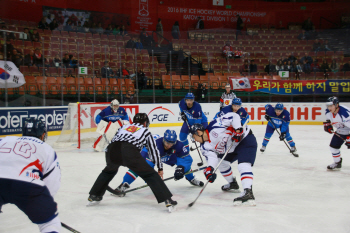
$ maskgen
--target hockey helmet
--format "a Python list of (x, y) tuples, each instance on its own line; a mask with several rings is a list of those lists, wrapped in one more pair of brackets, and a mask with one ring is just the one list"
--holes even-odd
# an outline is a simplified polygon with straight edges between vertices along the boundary
[(146, 122), (146, 127), (148, 128), (150, 124), (149, 118), (148, 117), (146, 113), (138, 113), (134, 116), (133, 121), (133, 123), (137, 123), (142, 124), (145, 122)]
[[(115, 100), (112, 100), (110, 105), (112, 109), (116, 112), (118, 110), (119, 106), (119, 101), (117, 99), (113, 99)], [(117, 106), (115, 109), (114, 106), (117, 105)]]
[(187, 93), (185, 97), (185, 99), (194, 99), (195, 97), (193, 93)]
[(193, 124), (190, 128), (190, 132), (191, 134), (195, 134), (195, 135), (199, 136), (197, 130), (204, 131), (205, 129), (203, 125), (198, 123)]
[(339, 106), (339, 99), (337, 97), (333, 96), (334, 97), (329, 97), (327, 100), (326, 105), (329, 106), (338, 104)]
[(282, 102), (281, 104), (280, 102), (275, 105), (275, 110), (282, 110), (280, 111), (284, 110), (284, 106)]
[(240, 98), (234, 98), (232, 101), (232, 105), (237, 105), (241, 106), (242, 104), (242, 102)]
[(168, 143), (171, 144), (175, 144), (177, 139), (177, 136), (175, 131), (173, 130), (167, 129), (164, 134), (163, 141)]
[(44, 132), (45, 134), (45, 136), (42, 141), (45, 141), (47, 137), (47, 129), (45, 124), (46, 123), (38, 119), (36, 119), (32, 117), (33, 118), (26, 118), (23, 125), (22, 130), (22, 135), (25, 136), (32, 136), (40, 139)]

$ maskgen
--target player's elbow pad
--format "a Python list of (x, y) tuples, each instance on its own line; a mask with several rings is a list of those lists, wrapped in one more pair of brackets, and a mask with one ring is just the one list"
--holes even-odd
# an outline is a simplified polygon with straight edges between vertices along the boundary
[(98, 124), (99, 124), (102, 119), (103, 118), (99, 115), (97, 115), (95, 120), (97, 125)]

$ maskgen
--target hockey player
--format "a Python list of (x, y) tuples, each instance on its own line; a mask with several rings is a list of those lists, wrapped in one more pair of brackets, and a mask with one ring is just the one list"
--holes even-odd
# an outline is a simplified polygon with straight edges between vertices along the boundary
[[(176, 133), (174, 130), (167, 129), (164, 134), (164, 137), (160, 137), (159, 135), (154, 135), (155, 141), (161, 157), (162, 162), (168, 165), (172, 166), (177, 165), (175, 169), (174, 178), (176, 181), (181, 179), (185, 176), (190, 183), (195, 186), (202, 186), (205, 184), (194, 177), (193, 173), (185, 175), (184, 174), (190, 171), (193, 160), (189, 152), (188, 147), (185, 147), (182, 142), (178, 141)], [(125, 175), (122, 183), (115, 191), (120, 193), (122, 195), (129, 188), (131, 183), (139, 176), (130, 169)], [(144, 157), (149, 165), (154, 168), (155, 164), (151, 157), (148, 154), (148, 150), (144, 147), (140, 154)]]
[[(342, 166), (342, 160), (340, 150), (341, 147), (344, 142), (348, 149), (350, 149), (350, 109), (346, 107), (339, 104), (339, 99), (336, 97), (329, 97), (326, 104), (327, 108), (325, 113), (326, 117), (326, 122), (323, 122), (324, 126), (324, 130), (330, 134), (334, 133), (330, 144), (330, 150), (333, 157), (334, 163), (327, 166), (327, 170), (340, 170)], [(335, 134), (333, 128), (333, 124), (337, 128)]]
[(26, 118), (22, 130), (22, 137), (10, 136), (0, 139), (0, 214), (1, 212), (1, 206), (7, 204), (13, 204), (26, 214), (31, 221), (39, 226), (40, 232), (45, 233), (56, 233), (60, 232), (61, 224), (57, 211), (57, 204), (53, 199), (60, 186), (61, 173), (57, 156), (55, 152), (51, 146), (45, 143), (47, 133), (45, 123), (40, 120), (35, 120), (35, 118)]
[(183, 99), (179, 102), (179, 106), (181, 113), (181, 117), (184, 122), (180, 131), (180, 135), (179, 136), (180, 140), (188, 150), (189, 144), (187, 137), (189, 133), (189, 129), (188, 125), (190, 126), (196, 123), (202, 124), (205, 128), (207, 127), (208, 123), (207, 118), (204, 114), (202, 110), (201, 106), (198, 102), (194, 101), (194, 97), (193, 93), (187, 93), (184, 99)]
[(216, 178), (216, 174), (213, 171), (225, 153), (231, 143), (235, 143), (224, 159), (231, 163), (238, 160), (238, 167), (241, 177), (241, 182), (244, 190), (239, 197), (233, 200), (234, 205), (248, 204), (249, 205), (256, 205), (252, 189), (253, 178), (252, 167), (255, 161), (257, 148), (257, 144), (256, 139), (251, 130), (249, 128), (249, 131), (242, 127), (239, 115), (235, 113), (228, 113), (223, 116), (211, 121), (206, 130), (205, 128), (199, 124), (194, 124), (191, 128), (191, 133), (193, 134), (194, 140), (201, 143), (201, 148), (202, 154), (207, 158), (208, 168), (204, 170), (204, 174), (209, 182), (214, 182)]
[[(250, 119), (249, 115), (246, 111), (242, 106), (242, 102), (240, 98), (234, 98), (232, 101), (232, 105), (225, 107), (219, 112), (218, 112), (214, 118), (215, 119), (219, 117), (223, 116), (228, 113), (231, 112), (237, 113), (240, 116), (241, 122), (242, 127), (245, 127), (245, 130), (249, 132), (250, 128), (250, 126), (246, 125), (249, 123), (249, 119)], [(223, 162), (221, 164), (219, 168), (220, 171), (223, 176), (228, 182), (229, 183), (223, 186), (222, 185), (222, 190), (225, 191), (233, 190), (234, 191), (239, 191), (239, 186), (236, 180), (235, 176), (232, 175), (231, 165), (229, 164), (233, 163), (228, 159), (230, 158), (225, 158)]]
[[(120, 166), (124, 166), (130, 169), (144, 180), (150, 187), (159, 203), (164, 202), (171, 212), (172, 207), (178, 203), (171, 199), (172, 195), (162, 179), (163, 177), (163, 165), (160, 158), (160, 154), (152, 135), (148, 129), (149, 125), (149, 119), (146, 113), (137, 113), (133, 119), (133, 124), (125, 125), (119, 130), (108, 146), (106, 152), (106, 159), (107, 165), (98, 177), (95, 182), (89, 193), (88, 206), (97, 204), (101, 201), (109, 183), (117, 173)], [(140, 153), (144, 146), (146, 146), (150, 153), (149, 153), (158, 168), (158, 173), (147, 163)]]
[(101, 111), (96, 117), (95, 121), (97, 125), (97, 131), (100, 135), (96, 140), (93, 146), (95, 151), (103, 151), (107, 145), (114, 136), (119, 128), (123, 125), (129, 124), (129, 117), (124, 108), (120, 107), (117, 99), (114, 99), (109, 106)]
[(282, 103), (277, 103), (274, 108), (269, 104), (268, 103), (265, 107), (265, 112), (266, 110), (265, 119), (270, 122), (268, 122), (264, 139), (260, 151), (264, 152), (268, 143), (276, 128), (276, 129), (280, 128), (281, 133), (280, 138), (279, 136), (281, 142), (285, 139), (286, 139), (290, 146), (291, 152), (293, 155), (297, 155), (297, 151), (295, 145), (295, 144), (289, 132), (290, 117), (290, 113), (286, 110), (285, 111), (284, 107)]
[(225, 91), (222, 95), (220, 99), (220, 111), (225, 107), (231, 105), (232, 100), (237, 97), (236, 96), (231, 90), (231, 87), (229, 83), (225, 85)]

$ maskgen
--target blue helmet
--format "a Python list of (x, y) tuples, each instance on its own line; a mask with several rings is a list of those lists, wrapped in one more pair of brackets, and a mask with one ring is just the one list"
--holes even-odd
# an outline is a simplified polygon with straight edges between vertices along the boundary
[(191, 134), (195, 134), (198, 135), (197, 132), (197, 130), (204, 131), (205, 129), (203, 125), (198, 123), (193, 124), (190, 128), (190, 132)]
[(176, 132), (173, 130), (167, 129), (164, 134), (163, 140), (169, 143), (174, 143), (172, 144), (176, 143), (177, 137)]
[(194, 99), (195, 97), (193, 93), (187, 93), (185, 97), (185, 99)]
[(47, 131), (46, 127), (45, 122), (42, 121), (38, 119), (36, 119), (32, 117), (33, 118), (26, 118), (23, 125), (22, 130), (22, 135), (25, 136), (32, 136), (38, 138), (39, 140), (41, 136), (45, 133), (45, 138), (44, 136), (43, 141), (45, 141), (47, 136)]
[(338, 104), (339, 106), (339, 99), (337, 97), (333, 96), (334, 97), (329, 97), (327, 100), (326, 104), (327, 106), (334, 105)]
[(232, 105), (237, 105), (241, 106), (242, 104), (242, 102), (240, 98), (234, 98), (232, 101)]
[(284, 110), (284, 106), (283, 103), (277, 103), (275, 106), (275, 110)]

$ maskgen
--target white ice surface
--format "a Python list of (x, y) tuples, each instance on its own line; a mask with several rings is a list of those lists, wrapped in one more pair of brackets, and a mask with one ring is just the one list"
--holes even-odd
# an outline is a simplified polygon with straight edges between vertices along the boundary
[[(253, 124), (252, 129), (257, 138), (258, 144), (257, 156), (253, 170), (254, 176), (253, 189), (257, 205), (256, 207), (234, 207), (232, 200), (240, 194), (221, 191), (221, 186), (226, 183), (223, 177), (219, 174), (215, 183), (209, 184), (195, 205), (191, 209), (186, 209), (187, 205), (197, 197), (201, 189), (190, 185), (185, 179), (178, 181), (172, 180), (165, 182), (174, 195), (173, 199), (178, 201), (177, 212), (168, 213), (163, 203), (158, 204), (151, 191), (147, 188), (129, 193), (124, 198), (114, 197), (107, 192), (99, 206), (86, 207), (89, 190), (105, 165), (104, 154), (93, 152), (89, 145), (84, 145), (85, 149), (80, 150), (72, 148), (57, 150), (62, 171), (62, 182), (61, 187), (55, 199), (58, 204), (60, 220), (75, 229), (83, 233), (108, 233), (112, 232), (125, 233), (133, 232), (148, 233), (158, 233), (233, 232), (237, 233), (244, 232), (289, 232), (293, 233), (300, 232), (350, 232), (350, 163), (349, 152), (344, 145), (342, 149), (343, 166), (341, 171), (335, 172), (327, 171), (326, 166), (333, 162), (329, 147), (331, 136), (323, 131), (323, 126), (290, 126), (291, 134), (296, 144), (300, 157), (296, 158), (289, 153), (284, 143), (280, 142), (276, 134), (272, 137), (267, 149), (264, 153), (259, 152), (265, 131), (265, 126)], [(8, 204), (3, 206), (3, 212), (0, 216), (0, 233), (18, 233), (39, 232), (37, 226), (30, 221), (16, 206)], [(127, 169), (123, 166), (109, 185), (114, 188), (120, 184)], [(175, 168), (165, 165), (164, 178), (173, 176)], [(197, 152), (193, 150), (191, 154), (194, 160), (193, 169), (200, 161)], [(239, 184), (240, 180), (236, 162), (231, 166)], [(163, 134), (166, 128), (151, 128), (152, 133)], [(130, 188), (134, 188), (145, 184), (141, 179), (137, 179)], [(205, 183), (205, 178), (202, 172), (196, 172), (196, 177)], [(57, 137), (51, 137), (48, 142), (52, 145)], [(173, 127), (178, 133), (181, 127)], [(63, 228), (61, 232), (70, 232)]]

